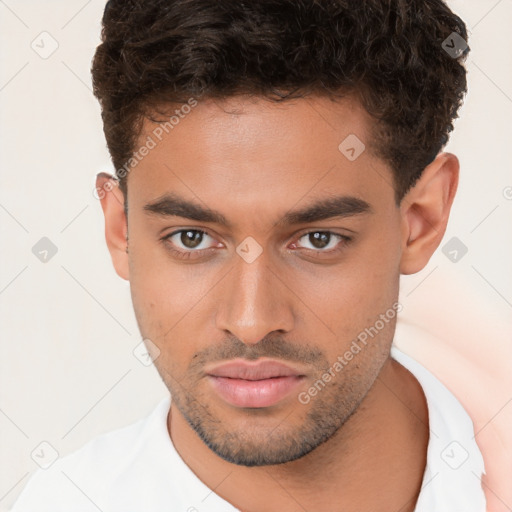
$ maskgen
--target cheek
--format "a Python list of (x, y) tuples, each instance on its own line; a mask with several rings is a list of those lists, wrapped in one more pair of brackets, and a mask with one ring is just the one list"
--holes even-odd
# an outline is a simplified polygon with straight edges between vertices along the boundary
[(359, 244), (347, 252), (346, 258), (337, 265), (321, 268), (312, 273), (303, 273), (296, 283), (301, 283), (297, 294), (306, 298), (306, 302), (339, 338), (338, 343), (346, 343), (347, 339), (352, 339), (361, 331), (374, 324), (381, 314), (388, 312), (398, 299), (399, 285), (400, 239), (395, 230), (375, 230), (374, 236), (366, 236)]
[(140, 261), (132, 261), (132, 268), (137, 270), (131, 272), (130, 284), (133, 303), (138, 319), (146, 329), (151, 331), (154, 336), (162, 337), (175, 331), (179, 331), (183, 324), (189, 325), (193, 318), (197, 316), (196, 308), (198, 308), (201, 298), (205, 296), (208, 290), (205, 281), (192, 274), (191, 267), (184, 269), (176, 265), (172, 265), (159, 269), (150, 262), (142, 267)]
[(162, 378), (168, 385), (172, 383), (173, 379), (180, 380), (196, 349), (193, 339), (199, 339), (198, 333), (193, 332), (194, 323), (189, 322), (193, 309), (183, 299), (182, 295), (175, 285), (175, 279), (168, 273), (156, 272), (149, 270), (144, 273), (139, 271), (135, 278), (131, 279), (130, 283), (133, 306), (139, 329), (143, 338), (148, 339), (157, 346), (160, 352), (154, 363)]
[(164, 360), (166, 368), (175, 368), (180, 365), (180, 361), (189, 361), (200, 347), (200, 342), (204, 340), (204, 327), (212, 317), (212, 311), (204, 309), (209, 306), (208, 296), (216, 281), (222, 276), (215, 268), (205, 266), (201, 269), (196, 265), (177, 264), (171, 260), (161, 247), (154, 248), (154, 243), (141, 241), (131, 246), (129, 251), (131, 296), (136, 317), (142, 336), (149, 339), (158, 346), (161, 352), (160, 365)]
[(129, 249), (130, 283), (135, 308), (147, 314), (149, 318), (161, 321), (168, 327), (175, 321), (175, 317), (180, 317), (194, 299), (199, 292), (191, 280), (193, 266), (176, 264), (166, 252), (164, 246), (156, 238), (151, 238), (141, 230), (137, 231), (133, 226), (130, 234)]

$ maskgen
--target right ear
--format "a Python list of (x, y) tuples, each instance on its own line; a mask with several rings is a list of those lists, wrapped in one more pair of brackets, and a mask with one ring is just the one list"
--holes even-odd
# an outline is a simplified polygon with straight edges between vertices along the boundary
[(111, 256), (113, 264), (117, 274), (125, 280), (129, 280), (128, 247), (127, 226), (127, 222), (124, 205), (124, 197), (117, 180), (107, 173), (99, 173), (96, 177), (96, 193), (100, 200), (105, 220), (105, 234), (107, 246)]

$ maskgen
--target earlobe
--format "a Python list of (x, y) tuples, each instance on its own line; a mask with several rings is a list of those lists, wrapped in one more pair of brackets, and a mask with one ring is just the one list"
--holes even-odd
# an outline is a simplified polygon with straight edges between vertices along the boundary
[(129, 280), (128, 249), (127, 222), (124, 205), (124, 197), (122, 192), (119, 187), (118, 182), (110, 175), (106, 173), (99, 173), (96, 178), (96, 188), (97, 194), (100, 199), (105, 221), (105, 235), (107, 246), (111, 256), (113, 264), (117, 274), (125, 280)]
[(430, 258), (441, 242), (444, 235), (458, 184), (459, 164), (457, 157), (450, 153), (440, 153), (433, 162), (426, 167), (417, 183), (404, 197), (401, 202), (402, 232), (402, 256), (400, 264), (400, 273), (405, 274), (412, 274), (418, 272), (425, 267)]

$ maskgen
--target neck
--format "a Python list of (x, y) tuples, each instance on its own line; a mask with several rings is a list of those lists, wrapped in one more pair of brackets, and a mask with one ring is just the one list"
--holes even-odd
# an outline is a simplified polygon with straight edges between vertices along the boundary
[(426, 455), (429, 436), (427, 404), (420, 385), (411, 373), (394, 360), (388, 359), (374, 384), (357, 410), (335, 435), (307, 455), (295, 461), (274, 466), (246, 467), (232, 464), (219, 457), (204, 444), (175, 407), (171, 406), (168, 428), (174, 445), (179, 454), (200, 480), (224, 499), (243, 512), (266, 512), (270, 502), (273, 509), (289, 512), (324, 509), (333, 511), (362, 512), (373, 510), (399, 510), (403, 512), (413, 511), (421, 486), (426, 463)]

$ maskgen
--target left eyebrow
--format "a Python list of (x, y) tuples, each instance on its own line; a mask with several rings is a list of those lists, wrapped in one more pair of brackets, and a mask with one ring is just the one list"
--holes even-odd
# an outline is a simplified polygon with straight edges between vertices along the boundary
[(332, 218), (344, 218), (357, 215), (373, 213), (373, 210), (369, 203), (361, 199), (351, 196), (336, 196), (334, 197), (326, 198), (316, 202), (301, 209), (287, 212), (277, 224), (286, 226), (288, 225), (312, 223)]

